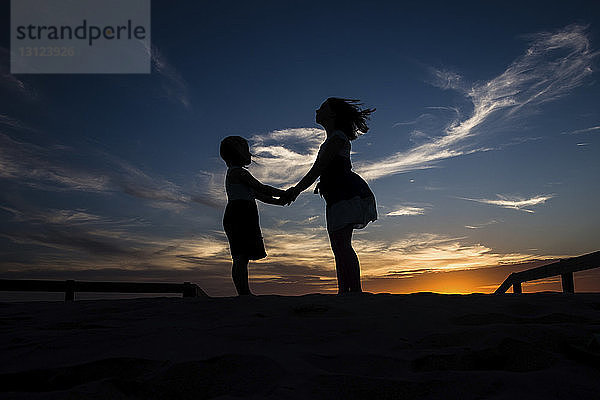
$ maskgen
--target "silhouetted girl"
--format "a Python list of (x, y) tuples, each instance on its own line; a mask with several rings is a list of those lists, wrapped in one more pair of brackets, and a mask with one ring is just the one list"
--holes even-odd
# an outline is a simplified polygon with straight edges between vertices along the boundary
[(272, 197), (284, 195), (284, 191), (261, 183), (252, 176), (244, 167), (252, 163), (248, 143), (245, 139), (239, 136), (229, 136), (222, 140), (220, 147), (220, 154), (228, 167), (225, 183), (228, 201), (224, 215), (223, 224), (229, 243), (233, 261), (232, 276), (238, 295), (251, 295), (248, 283), (248, 260), (257, 260), (266, 257), (262, 236), (259, 224), (259, 217), (255, 199), (271, 204), (283, 205), (282, 201)]
[(321, 146), (315, 163), (298, 184), (287, 191), (284, 200), (291, 201), (320, 177), (320, 181), (315, 192), (320, 191), (326, 202), (326, 212), (327, 228), (331, 245), (335, 258), (339, 293), (354, 292), (361, 292), (359, 260), (351, 244), (353, 229), (363, 229), (369, 222), (377, 219), (375, 198), (367, 183), (358, 175), (352, 171), (350, 157), (351, 145), (350, 141), (356, 139), (359, 135), (368, 131), (366, 121), (375, 109), (359, 109), (360, 103), (356, 100), (329, 98), (316, 111), (316, 122), (325, 127), (327, 138)]

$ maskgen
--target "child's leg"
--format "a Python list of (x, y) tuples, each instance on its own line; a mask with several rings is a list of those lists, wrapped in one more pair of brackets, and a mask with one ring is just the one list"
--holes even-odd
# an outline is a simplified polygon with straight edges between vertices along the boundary
[(249, 289), (248, 278), (248, 258), (243, 256), (233, 256), (232, 276), (238, 295), (247, 295), (251, 294)]
[(330, 238), (332, 249), (334, 253), (336, 261), (336, 268), (338, 275), (338, 285), (341, 293), (350, 291), (355, 292), (361, 292), (360, 272), (359, 261), (357, 256), (351, 244), (353, 229), (352, 227), (348, 227), (330, 233)]

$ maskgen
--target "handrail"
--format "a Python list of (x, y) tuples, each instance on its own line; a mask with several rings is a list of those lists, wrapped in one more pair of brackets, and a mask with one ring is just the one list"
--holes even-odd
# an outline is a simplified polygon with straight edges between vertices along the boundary
[(63, 281), (39, 280), (16, 280), (0, 279), (0, 291), (31, 291), (54, 292), (65, 292), (65, 301), (73, 301), (75, 297), (75, 292), (101, 292), (124, 293), (181, 293), (183, 297), (192, 297), (207, 296), (205, 292), (197, 285), (186, 281), (182, 284), (145, 282), (146, 283), (132, 282), (89, 282), (69, 280)]
[(513, 286), (513, 293), (522, 293), (521, 284), (524, 282), (561, 275), (562, 288), (564, 293), (574, 293), (573, 273), (579, 271), (600, 267), (600, 251), (596, 251), (585, 255), (561, 260), (553, 263), (523, 271), (510, 274), (495, 292), (495, 294), (501, 294), (506, 292), (510, 286)]

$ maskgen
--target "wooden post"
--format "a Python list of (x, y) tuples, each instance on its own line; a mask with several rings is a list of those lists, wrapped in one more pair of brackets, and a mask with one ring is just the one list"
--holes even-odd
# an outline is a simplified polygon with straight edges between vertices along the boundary
[(196, 285), (195, 284), (191, 284), (191, 282), (184, 282), (183, 297), (198, 297), (198, 289)]
[(75, 293), (75, 281), (73, 280), (67, 280), (65, 283), (65, 301), (74, 301)]
[(519, 281), (514, 281), (513, 284), (513, 293), (517, 294), (521, 294), (522, 292), (521, 282)]
[(561, 274), (562, 285), (563, 293), (574, 293), (574, 285), (573, 274), (572, 272), (569, 272)]

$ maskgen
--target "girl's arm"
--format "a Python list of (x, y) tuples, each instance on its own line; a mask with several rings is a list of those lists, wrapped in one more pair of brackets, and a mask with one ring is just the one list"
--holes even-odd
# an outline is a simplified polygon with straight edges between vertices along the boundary
[(345, 141), (341, 138), (333, 135), (319, 153), (319, 155), (311, 168), (306, 175), (302, 178), (298, 184), (287, 191), (287, 197), (292, 197), (292, 200), (296, 198), (300, 193), (312, 185), (343, 147), (345, 145)]
[(251, 173), (244, 169), (239, 169), (239, 178), (240, 182), (252, 188), (256, 196), (259, 200), (264, 201), (258, 197), (262, 195), (269, 197), (275, 196), (279, 197), (285, 194), (285, 191), (268, 185), (264, 185), (250, 174)]

